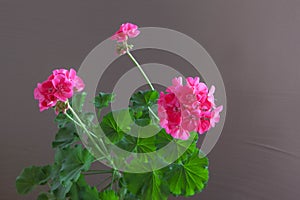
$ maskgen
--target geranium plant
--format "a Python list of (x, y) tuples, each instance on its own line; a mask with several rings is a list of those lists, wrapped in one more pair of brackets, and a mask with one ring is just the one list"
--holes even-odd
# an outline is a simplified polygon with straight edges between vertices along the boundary
[[(98, 113), (96, 120), (94, 115), (84, 111), (83, 104), (92, 102), (85, 102), (86, 97), (84, 80), (79, 77), (74, 69), (58, 69), (53, 71), (51, 75), (34, 89), (34, 97), (39, 103), (39, 109), (42, 111), (53, 108), (56, 114), (55, 120), (58, 125), (58, 131), (52, 144), (55, 154), (54, 163), (44, 166), (32, 166), (24, 169), (16, 180), (16, 187), (19, 194), (26, 194), (32, 191), (37, 185), (45, 185), (45, 192), (40, 193), (37, 199), (42, 200), (46, 199), (96, 200), (101, 199), (106, 200), (129, 199), (158, 200), (167, 199), (170, 195), (179, 196), (191, 196), (203, 190), (208, 181), (208, 160), (197, 147), (198, 136), (207, 132), (219, 122), (222, 106), (216, 107), (214, 96), (215, 87), (211, 86), (209, 90), (207, 85), (197, 77), (187, 77), (184, 82), (182, 77), (173, 77), (172, 84), (165, 91), (157, 92), (139, 64), (130, 52), (134, 45), (128, 43), (130, 38), (137, 37), (140, 33), (137, 26), (131, 23), (121, 24), (120, 29), (110, 38), (118, 43), (116, 49), (119, 55), (128, 55), (138, 68), (150, 87), (150, 90), (134, 93), (131, 97), (128, 107), (123, 110), (113, 110), (102, 117), (101, 110), (105, 107), (109, 107), (116, 97), (112, 94), (100, 92), (94, 99), (93, 103)], [(85, 180), (87, 175), (107, 174), (107, 178), (99, 180), (100, 185), (92, 186)], [(113, 146), (117, 147), (132, 154), (128, 157), (117, 160)], [(100, 161), (108, 165), (112, 169), (94, 169), (93, 164)], [(167, 151), (160, 151), (171, 142), (177, 145)]]

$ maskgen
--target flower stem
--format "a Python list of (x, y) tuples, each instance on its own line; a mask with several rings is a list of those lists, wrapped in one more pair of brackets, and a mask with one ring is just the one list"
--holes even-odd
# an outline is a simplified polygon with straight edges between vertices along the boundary
[[(128, 48), (127, 48), (126, 52), (128, 55), (138, 68), (143, 76), (147, 82), (151, 89), (151, 90), (155, 90), (152, 84), (147, 76), (138, 62), (133, 56), (130, 52)], [(148, 107), (149, 110), (154, 117), (159, 121), (159, 118), (158, 117), (150, 107)]]
[(112, 182), (110, 186), (111, 191), (113, 188), (112, 189), (113, 185), (113, 184), (115, 180), (115, 173), (116, 171), (114, 169), (112, 177)]
[(148, 107), (148, 108), (150, 112), (155, 118), (156, 120), (160, 121), (159, 117), (158, 117), (150, 107)]
[(67, 111), (65, 114), (72, 122), (81, 127), (81, 124), (80, 124), (76, 121), (68, 114), (67, 115)]
[[(112, 160), (107, 154), (108, 151), (102, 139), (100, 138), (99, 140), (98, 137), (97, 136), (87, 129), (85, 125), (70, 105), (68, 105), (68, 107), (77, 120), (77, 121), (72, 118), (71, 116), (67, 115), (75, 124), (81, 127), (86, 131), (87, 135), (91, 141), (95, 146), (99, 152), (99, 153), (103, 155), (103, 157), (97, 159), (105, 158), (109, 161), (111, 161), (112, 167), (114, 169), (110, 170), (90, 170), (83, 174), (86, 175), (92, 175), (99, 174), (112, 173), (112, 181), (108, 186), (108, 187), (114, 183), (115, 179), (115, 175), (117, 171), (115, 165)], [(104, 149), (104, 151), (100, 148), (96, 142), (93, 137), (90, 136), (93, 136), (98, 139), (98, 141), (102, 143), (101, 144)]]
[(143, 70), (140, 65), (130, 52), (128, 49), (127, 50), (126, 52), (131, 59), (136, 65), (145, 79), (149, 85), (152, 91), (153, 89), (154, 91), (154, 88), (152, 84), (147, 76)]
[(94, 137), (97, 138), (97, 136), (93, 133), (87, 130), (86, 126), (85, 125), (81, 120), (77, 114), (69, 104), (69, 108), (72, 113), (75, 117), (80, 125), (84, 130), (85, 132), (86, 130), (86, 133), (90, 134)]
[[(88, 130), (87, 129), (85, 125), (81, 120), (74, 110), (69, 104), (68, 106), (70, 110), (77, 120), (76, 122), (72, 117), (69, 116), (75, 124), (76, 124), (83, 128), (89, 138), (94, 145), (97, 149), (97, 150), (104, 156), (97, 159), (100, 159), (105, 158), (109, 161), (111, 161), (112, 167), (115, 171), (116, 168), (112, 160), (107, 155), (108, 151), (102, 139), (99, 139), (95, 134)], [(94, 139), (93, 137), (97, 139), (101, 144), (104, 149), (104, 151), (101, 149), (100, 148)]]
[[(97, 136), (90, 131), (88, 130), (87, 129), (85, 125), (81, 120), (79, 117), (70, 105), (68, 105), (68, 107), (72, 113), (78, 121), (79, 122), (75, 121), (72, 117), (72, 121), (79, 126), (82, 127), (87, 134), (87, 135), (91, 141), (95, 146), (97, 149), (104, 157), (100, 157), (104, 159), (106, 154), (105, 154), (102, 149), (100, 149), (96, 142), (93, 137), (98, 139)], [(103, 146), (105, 149), (107, 151), (104, 144), (102, 140), (101, 139), (98, 141), (101, 141), (103, 145)], [(94, 136), (92, 137), (90, 136)]]

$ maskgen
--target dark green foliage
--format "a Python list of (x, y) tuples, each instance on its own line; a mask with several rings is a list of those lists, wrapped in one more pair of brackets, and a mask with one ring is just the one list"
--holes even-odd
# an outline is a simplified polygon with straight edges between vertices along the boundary
[(104, 93), (100, 92), (98, 95), (98, 96), (95, 97), (94, 104), (97, 109), (101, 109), (108, 106), (109, 104), (110, 103), (114, 101), (115, 95), (113, 94), (108, 93)]
[(55, 148), (64, 148), (69, 146), (75, 142), (77, 142), (79, 139), (77, 132), (74, 125), (69, 123), (68, 123), (63, 126), (65, 127), (60, 128), (58, 132), (55, 137), (55, 139), (52, 143), (52, 147)]
[(100, 199), (103, 200), (119, 200), (119, 198), (115, 191), (111, 190), (106, 190), (102, 192), (99, 194)]
[(208, 160), (205, 156), (202, 159), (196, 150), (189, 158), (183, 160), (179, 159), (179, 162), (174, 162), (176, 163), (171, 164), (167, 170), (165, 170), (166, 177), (170, 192), (175, 195), (191, 196), (198, 192), (201, 192), (205, 187), (208, 180)]
[(81, 175), (77, 182), (72, 185), (70, 192), (70, 198), (73, 200), (99, 200), (99, 193), (96, 187), (93, 187), (89, 186), (85, 179), (83, 175)]
[(158, 97), (158, 92), (154, 90), (152, 91), (140, 91), (132, 95), (129, 106), (131, 115), (136, 124), (140, 126), (145, 126), (150, 124), (151, 120), (151, 118), (149, 108), (150, 108), (156, 104)]
[[(146, 173), (121, 173), (115, 170), (107, 171), (104, 173), (111, 173), (110, 183), (101, 189), (89, 185), (85, 178), (85, 174), (98, 174), (93, 171), (89, 170), (95, 158), (89, 151), (78, 144), (79, 139), (79, 135), (73, 121), (68, 118), (65, 114), (61, 113), (57, 116), (55, 120), (58, 124), (59, 129), (52, 144), (53, 149), (55, 149), (55, 155), (54, 164), (40, 167), (34, 166), (25, 168), (16, 179), (16, 187), (19, 194), (26, 194), (33, 190), (36, 186), (41, 185), (48, 184), (48, 191), (41, 193), (36, 199), (41, 200), (117, 200), (121, 199), (130, 200), (162, 200), (167, 199), (169, 195), (180, 196), (191, 196), (203, 190), (207, 183), (208, 179), (208, 159), (200, 154), (196, 144), (198, 140), (198, 134), (193, 132), (187, 141), (173, 139), (164, 129), (160, 129), (149, 108), (154, 108), (158, 98), (158, 91), (141, 91), (136, 93), (131, 97), (128, 109), (113, 111), (104, 116), (98, 127), (92, 123), (93, 115), (82, 111), (84, 106), (86, 95), (85, 93), (75, 95), (72, 103), (73, 107), (91, 132), (100, 128), (111, 142), (121, 148), (127, 151), (137, 153), (144, 153), (155, 152), (159, 155), (160, 162), (168, 163), (169, 165), (161, 169), (154, 170)], [(99, 111), (115, 99), (113, 94), (100, 93), (93, 101), (95, 106)], [(139, 166), (139, 161), (149, 164), (152, 158), (142, 154), (137, 161), (131, 162), (127, 165), (134, 168)], [(177, 144), (167, 154), (160, 150), (164, 149), (170, 143)], [(72, 113), (68, 109), (67, 114), (74, 119)], [(84, 131), (81, 127), (80, 131)]]
[(24, 169), (21, 173), (17, 178), (16, 180), (16, 184), (17, 192), (20, 194), (26, 194), (30, 192), (35, 186), (45, 184), (49, 180), (51, 171), (51, 167), (48, 165), (46, 166), (39, 167), (37, 166), (32, 166)]

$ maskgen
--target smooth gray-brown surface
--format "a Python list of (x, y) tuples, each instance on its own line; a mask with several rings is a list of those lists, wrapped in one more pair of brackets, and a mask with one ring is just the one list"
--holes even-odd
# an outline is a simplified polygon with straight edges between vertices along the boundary
[[(6, 200), (17, 199), (35, 199), (36, 195), (17, 196), (14, 184), (16, 177), (25, 166), (44, 164), (53, 161), (53, 152), (50, 143), (56, 131), (56, 127), (53, 121), (54, 113), (50, 111), (39, 113), (37, 106), (37, 102), (33, 100), (33, 89), (36, 83), (46, 78), (52, 69), (57, 67), (72, 66), (78, 68), (90, 50), (113, 33), (122, 22), (130, 21), (142, 26), (164, 27), (177, 30), (190, 36), (203, 45), (217, 64), (223, 77), (227, 93), (228, 102), (226, 123), (220, 139), (209, 156), (211, 177), (208, 186), (204, 192), (189, 199), (220, 200), (295, 200), (300, 197), (300, 130), (299, 126), (300, 76), (300, 0), (214, 0), (182, 1), (176, 0), (87, 1), (34, 1), (0, 0), (0, 14), (1, 118), (0, 158), (1, 162), (0, 199)], [(153, 62), (150, 55), (158, 61), (164, 62), (170, 65), (178, 65), (179, 61), (175, 59), (167, 59), (169, 55), (146, 52), (136, 52), (142, 62)], [(120, 67), (129, 60), (124, 58), (124, 61), (117, 63)]]

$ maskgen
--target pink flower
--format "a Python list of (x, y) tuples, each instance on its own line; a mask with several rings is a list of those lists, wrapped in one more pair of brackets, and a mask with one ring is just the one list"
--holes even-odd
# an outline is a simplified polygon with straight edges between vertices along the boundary
[(199, 106), (202, 111), (208, 111), (212, 109), (213, 107), (212, 108), (212, 103), (208, 100), (208, 96), (205, 94), (204, 94), (201, 96), (198, 95), (198, 100), (199, 104), (198, 104)]
[(197, 130), (199, 134), (202, 134), (206, 132), (211, 128), (210, 121), (208, 120), (201, 120), (198, 127), (198, 130)]
[(133, 38), (139, 35), (140, 31), (138, 30), (138, 26), (130, 23), (124, 23), (126, 24), (122, 24), (119, 29), (111, 38), (113, 40), (117, 40), (119, 42), (123, 42), (127, 40), (129, 38)]
[(140, 31), (138, 30), (138, 26), (134, 24), (130, 23), (124, 23), (126, 24), (122, 24), (120, 28), (121, 28), (121, 30), (125, 33), (131, 38), (133, 38), (139, 35)]
[(72, 97), (73, 95), (73, 88), (74, 86), (72, 82), (65, 76), (61, 74), (57, 74), (53, 79), (52, 82), (56, 90), (54, 94), (57, 99), (63, 102), (67, 101), (67, 99)]
[(172, 80), (172, 84), (174, 85), (168, 87), (167, 89), (167, 93), (168, 92), (176, 93), (174, 92), (176, 91), (183, 86), (182, 83), (182, 77), (176, 77)]
[(190, 137), (190, 135), (189, 131), (188, 131), (181, 127), (175, 127), (170, 134), (171, 134), (172, 137), (177, 139), (186, 140)]
[(180, 132), (179, 126), (177, 125), (181, 123), (181, 117), (180, 104), (174, 93), (166, 94), (162, 93), (161, 91), (160, 96), (160, 97), (158, 101), (158, 115), (160, 119), (160, 124), (164, 129), (165, 127), (166, 132), (170, 134), (175, 138), (182, 138)]
[(196, 95), (200, 95), (207, 94), (208, 90), (207, 86), (203, 82), (199, 82), (200, 80), (200, 78), (199, 77), (191, 78), (193, 77), (189, 77), (185, 80), (187, 81), (187, 85), (193, 89), (194, 90), (194, 94)]
[(42, 111), (54, 106), (56, 105), (57, 99), (54, 94), (55, 93), (55, 89), (51, 81), (47, 80), (42, 83), (38, 83), (37, 86), (34, 91), (34, 98), (37, 100), (39, 100), (39, 105), (40, 111)]
[(185, 109), (182, 114), (182, 127), (186, 130), (190, 132), (193, 131), (197, 130), (200, 116), (201, 111), (197, 109), (189, 110), (190, 109)]
[(205, 112), (204, 111), (201, 115), (201, 116), (198, 126), (197, 132), (200, 134), (202, 134), (208, 131), (211, 127), (210, 121), (210, 117), (211, 115), (209, 111)]
[(82, 91), (84, 88), (84, 84), (81, 78), (76, 75), (76, 71), (73, 69), (68, 70), (64, 69), (58, 69), (53, 71), (46, 81), (37, 84), (37, 86), (34, 90), (34, 98), (39, 101), (39, 107), (41, 111), (57, 106), (56, 113), (60, 111), (65, 112), (69, 107), (64, 103), (73, 96), (74, 91)]
[(184, 108), (188, 108), (192, 107), (196, 104), (197, 100), (196, 95), (194, 95), (193, 90), (193, 89), (187, 86), (180, 86), (182, 87), (178, 87), (174, 92), (176, 96), (180, 102), (181, 104)]
[(212, 85), (209, 91), (208, 96), (208, 100), (212, 105), (213, 108), (215, 108), (215, 101), (214, 97), (215, 87)]
[(219, 122), (220, 118), (220, 113), (223, 109), (223, 106), (222, 105), (216, 108), (216, 109), (211, 112), (210, 123), (212, 127), (215, 127), (215, 124)]
[(83, 90), (85, 86), (85, 85), (81, 78), (76, 75), (76, 71), (72, 68), (71, 67), (70, 71), (69, 71), (65, 69), (58, 69), (53, 71), (52, 75), (49, 76), (48, 80), (52, 80), (55, 77), (59, 75), (65, 76), (69, 81), (71, 81), (74, 86), (75, 91), (79, 92)]
[(118, 42), (122, 42), (127, 40), (128, 38), (128, 37), (122, 30), (118, 30), (111, 38), (113, 40), (117, 40)]
[(170, 86), (166, 89), (167, 94), (161, 93), (158, 102), (158, 116), (160, 119), (160, 123), (161, 127), (165, 128), (166, 132), (171, 135), (175, 138), (185, 140), (189, 137), (191, 131), (196, 131), (200, 134), (207, 132), (210, 128), (215, 126), (215, 123), (219, 122), (219, 114), (222, 110), (222, 105), (214, 110), (214, 98), (213, 94), (215, 89), (213, 85), (209, 92), (206, 85), (200, 81), (199, 77), (192, 78), (188, 77), (186, 80), (187, 84), (183, 85), (181, 76), (172, 80), (172, 86)]

